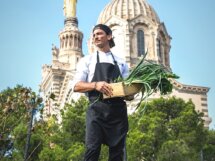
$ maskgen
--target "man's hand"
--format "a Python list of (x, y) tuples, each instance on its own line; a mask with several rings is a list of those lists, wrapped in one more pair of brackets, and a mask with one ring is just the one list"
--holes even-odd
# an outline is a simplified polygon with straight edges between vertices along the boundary
[(106, 82), (102, 81), (103, 82), (96, 82), (95, 87), (96, 90), (108, 96), (112, 96), (114, 94), (112, 92), (113, 90), (111, 86), (111, 85)]
[(130, 96), (126, 96), (123, 98), (127, 101), (130, 101), (134, 99), (134, 95), (128, 95)]

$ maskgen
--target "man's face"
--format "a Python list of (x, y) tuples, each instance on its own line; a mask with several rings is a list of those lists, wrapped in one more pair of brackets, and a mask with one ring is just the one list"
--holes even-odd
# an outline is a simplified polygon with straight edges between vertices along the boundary
[(98, 28), (99, 29), (95, 29), (93, 33), (93, 43), (99, 48), (103, 48), (109, 46), (109, 40), (111, 39), (111, 35), (107, 35), (105, 32), (105, 31), (102, 30)]

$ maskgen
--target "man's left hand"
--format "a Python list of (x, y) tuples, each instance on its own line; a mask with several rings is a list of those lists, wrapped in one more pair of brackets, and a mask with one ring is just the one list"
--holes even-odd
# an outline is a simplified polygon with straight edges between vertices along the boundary
[(134, 95), (128, 95), (130, 96), (126, 96), (123, 98), (127, 101), (130, 101), (134, 99)]

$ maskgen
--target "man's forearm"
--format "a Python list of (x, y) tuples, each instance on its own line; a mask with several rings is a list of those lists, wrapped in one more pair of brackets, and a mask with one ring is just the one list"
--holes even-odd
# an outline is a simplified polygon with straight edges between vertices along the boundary
[(113, 89), (112, 89), (111, 85), (104, 81), (94, 82), (89, 82), (91, 83), (81, 81), (81, 82), (76, 83), (74, 87), (74, 92), (86, 92), (90, 91), (95, 90), (102, 93), (107, 95), (108, 96), (112, 96), (113, 92), (112, 94)]
[(76, 83), (74, 87), (74, 92), (86, 92), (91, 91), (96, 89), (96, 82), (81, 82), (83, 81)]

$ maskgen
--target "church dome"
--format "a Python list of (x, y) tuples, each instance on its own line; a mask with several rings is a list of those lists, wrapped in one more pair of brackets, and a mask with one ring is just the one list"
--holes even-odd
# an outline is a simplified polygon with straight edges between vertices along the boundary
[(154, 10), (146, 1), (147, 0), (112, 0), (104, 9), (100, 14), (99, 18), (98, 19), (98, 23), (104, 23), (113, 16), (115, 16), (121, 19), (130, 20), (131, 20), (139, 16), (139, 15), (143, 15), (145, 17), (149, 18), (154, 22), (158, 23), (160, 22), (159, 18)]

